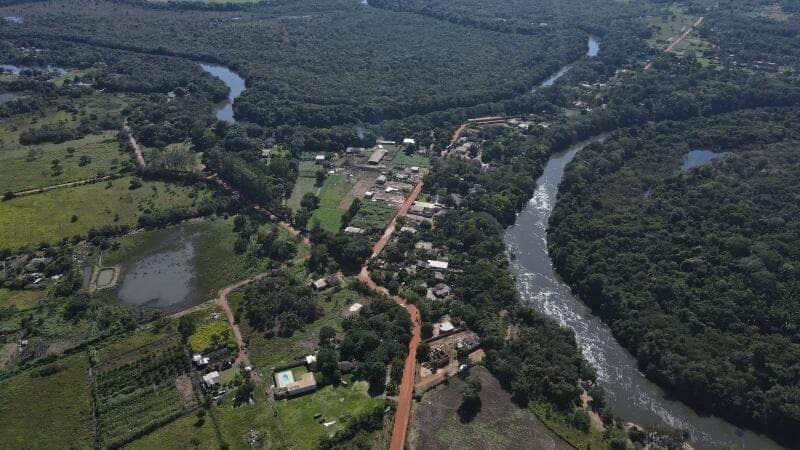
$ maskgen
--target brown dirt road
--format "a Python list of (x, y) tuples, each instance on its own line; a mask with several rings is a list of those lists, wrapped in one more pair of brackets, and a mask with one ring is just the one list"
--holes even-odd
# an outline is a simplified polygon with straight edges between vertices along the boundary
[(265, 272), (246, 279), (238, 281), (219, 290), (216, 302), (224, 311), (230, 326), (234, 333), (235, 339), (240, 349), (236, 362), (247, 366), (251, 365), (245, 344), (239, 327), (235, 320), (233, 312), (227, 300), (228, 295), (232, 292), (237, 290), (251, 283), (260, 280), (269, 274)]
[(422, 190), (423, 184), (421, 180), (414, 188), (398, 210), (382, 236), (374, 246), (372, 255), (363, 266), (358, 278), (374, 291), (388, 295), (407, 310), (412, 320), (412, 337), (410, 343), (397, 398), (397, 407), (390, 445), (390, 450), (402, 450), (405, 445), (412, 404), (416, 366), (416, 355), (418, 346), (421, 339), (421, 331), (419, 311), (415, 305), (408, 303), (400, 296), (391, 296), (386, 288), (375, 283), (371, 278), (367, 265), (369, 260), (379, 255), (389, 241), (396, 227), (397, 218), (406, 214)]
[(132, 131), (129, 125), (125, 121), (123, 124), (123, 129), (128, 136), (129, 142), (132, 147), (133, 147), (137, 163), (141, 167), (146, 167), (146, 163), (143, 156), (141, 147), (133, 136)]

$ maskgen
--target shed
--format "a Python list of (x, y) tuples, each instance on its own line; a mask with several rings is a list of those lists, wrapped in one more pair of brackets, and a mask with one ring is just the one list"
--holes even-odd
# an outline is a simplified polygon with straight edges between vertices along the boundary
[(401, 233), (408, 233), (413, 234), (417, 233), (417, 229), (413, 227), (408, 226), (404, 226), (400, 228)]
[(376, 184), (381, 185), (385, 184), (387, 181), (387, 177), (384, 175), (379, 175), (376, 179)]
[(403, 145), (415, 145), (415, 140), (412, 138), (407, 138), (403, 139)]
[(324, 162), (325, 160), (325, 155), (323, 154), (319, 154), (315, 156), (315, 162), (316, 164), (320, 164)]
[(360, 303), (356, 302), (349, 306), (348, 311), (352, 313), (356, 313), (360, 311), (362, 309), (363, 305)]

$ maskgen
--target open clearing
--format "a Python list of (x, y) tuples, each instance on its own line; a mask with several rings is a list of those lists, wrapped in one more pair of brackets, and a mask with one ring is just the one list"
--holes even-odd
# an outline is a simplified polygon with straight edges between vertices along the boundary
[(481, 407), (477, 415), (468, 423), (461, 423), (457, 411), (461, 402), (461, 392), (464, 382), (458, 377), (452, 378), (448, 384), (440, 386), (426, 393), (420, 402), (414, 404), (409, 437), (410, 448), (442, 450), (456, 448), (507, 449), (551, 449), (566, 450), (572, 448), (542, 424), (532, 412), (518, 407), (512, 403), (510, 394), (503, 390), (498, 381), (484, 367), (476, 366), (472, 370), (482, 380)]
[[(43, 144), (8, 148), (8, 144), (4, 142), (0, 148), (0, 192), (28, 190), (107, 175), (117, 172), (123, 162), (128, 160), (130, 156), (120, 152), (119, 145), (114, 132), (109, 131), (101, 134), (87, 136), (83, 138), (58, 144), (49, 143)], [(53, 161), (60, 161), (56, 166)]]
[[(311, 394), (291, 399), (278, 401), (276, 405), (281, 422), (286, 431), (288, 441), (283, 444), (289, 444), (292, 448), (307, 449), (314, 448), (320, 437), (332, 433), (342, 428), (348, 419), (383, 405), (384, 399), (370, 397), (367, 393), (367, 385), (363, 381), (335, 387), (326, 386)], [(337, 422), (327, 427), (320, 423), (321, 418), (326, 422)], [(317, 414), (323, 415), (320, 419), (313, 418)]]
[[(172, 208), (188, 207), (203, 203), (210, 191), (199, 191), (194, 188), (156, 181), (145, 181), (140, 189), (130, 189), (130, 178), (124, 177), (108, 183), (104, 182), (50, 191), (0, 202), (0, 240), (2, 247), (12, 249), (41, 242), (56, 242), (63, 238), (86, 234), (89, 229), (107, 224), (122, 225), (135, 225), (140, 215), (146, 210), (157, 212)], [(73, 222), (73, 215), (77, 216)]]
[(84, 352), (61, 360), (54, 363), (24, 372), (0, 383), (0, 416), (4, 417), (0, 430), (0, 441), (3, 448), (63, 448), (66, 441), (73, 448), (93, 448), (91, 393), (87, 376), (89, 365)]

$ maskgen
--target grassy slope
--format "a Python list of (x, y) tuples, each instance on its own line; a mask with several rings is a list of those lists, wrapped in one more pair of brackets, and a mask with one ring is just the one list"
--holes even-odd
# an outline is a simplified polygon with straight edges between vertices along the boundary
[(64, 369), (54, 374), (42, 377), (34, 375), (37, 369), (25, 372), (0, 383), (0, 415), (2, 422), (0, 429), (0, 446), (7, 448), (64, 448), (66, 442), (73, 448), (93, 448), (91, 393), (87, 376), (88, 362), (84, 354), (79, 354), (56, 362)]
[[(113, 182), (109, 189), (106, 183), (99, 183), (50, 191), (45, 193), (21, 197), (0, 203), (0, 242), (3, 247), (14, 248), (46, 241), (55, 242), (63, 238), (84, 234), (91, 228), (107, 224), (123, 224), (134, 225), (141, 213), (146, 209), (157, 211), (174, 206), (187, 206), (203, 201), (202, 194), (191, 199), (192, 188), (168, 184), (154, 181), (145, 183), (140, 189), (129, 190), (129, 178), (121, 178)], [(72, 214), (78, 215), (78, 221), (71, 222)], [(119, 214), (119, 221), (113, 220)]]
[(353, 185), (345, 179), (345, 174), (338, 174), (327, 177), (320, 193), (320, 205), (318, 209), (314, 211), (309, 224), (313, 224), (315, 220), (319, 220), (322, 227), (327, 230), (334, 232), (338, 231), (341, 223), (341, 218), (346, 209), (338, 209), (342, 199), (352, 189)]

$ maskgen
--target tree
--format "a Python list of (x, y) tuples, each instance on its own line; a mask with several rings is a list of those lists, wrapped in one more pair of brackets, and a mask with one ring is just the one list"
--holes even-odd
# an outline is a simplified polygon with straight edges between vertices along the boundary
[(419, 345), (417, 351), (417, 361), (421, 363), (429, 361), (430, 357), (430, 353), (431, 349), (429, 344), (423, 340)]
[(185, 315), (180, 317), (177, 329), (179, 333), (180, 333), (184, 340), (193, 334), (195, 329), (195, 325), (193, 319), (189, 315)]
[(479, 377), (475, 374), (471, 374), (466, 378), (464, 386), (462, 389), (462, 402), (458, 410), (459, 415), (462, 422), (469, 422), (475, 417), (480, 410), (481, 406), (481, 402), (479, 394), (482, 388), (482, 383)]
[(323, 377), (323, 382), (327, 384), (338, 384), (341, 376), (338, 366), (339, 356), (338, 352), (329, 347), (324, 347), (317, 353), (317, 362), (316, 360), (317, 369)]
[(247, 378), (241, 385), (239, 385), (236, 391), (234, 400), (234, 404), (238, 406), (249, 401), (255, 388), (255, 386), (251, 379)]
[(320, 328), (319, 335), (319, 345), (323, 347), (330, 347), (332, 339), (336, 338), (336, 331), (331, 327), (327, 325)]
[(317, 187), (321, 187), (324, 183), (325, 180), (327, 176), (326, 172), (323, 170), (317, 170), (315, 174), (315, 186)]
[(308, 192), (303, 195), (300, 205), (304, 208), (312, 211), (318, 208), (319, 204), (319, 198), (311, 192)]
[(318, 273), (324, 273), (328, 263), (328, 250), (326, 245), (322, 244), (318, 245), (313, 245), (311, 249), (310, 255), (306, 262), (306, 266), (311, 272)]

